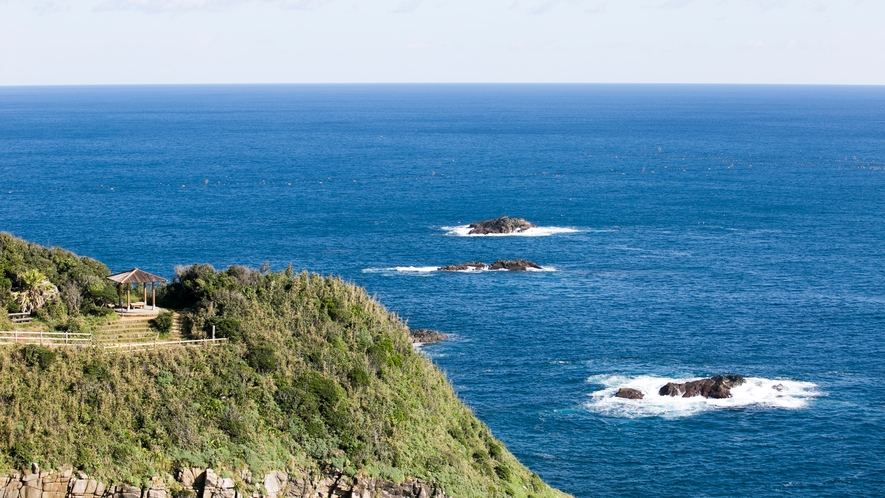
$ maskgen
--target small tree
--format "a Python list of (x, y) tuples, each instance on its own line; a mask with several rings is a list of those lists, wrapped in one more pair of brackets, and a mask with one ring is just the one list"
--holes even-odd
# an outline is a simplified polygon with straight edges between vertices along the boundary
[(28, 269), (20, 278), (24, 285), (24, 290), (17, 292), (13, 292), (13, 297), (22, 313), (28, 313), (41, 307), (51, 300), (58, 298), (59, 292), (58, 288), (49, 281), (43, 273), (36, 269)]
[(66, 305), (70, 314), (78, 314), (83, 300), (83, 295), (81, 292), (81, 287), (72, 281), (67, 281), (62, 286), (60, 291), (62, 299)]

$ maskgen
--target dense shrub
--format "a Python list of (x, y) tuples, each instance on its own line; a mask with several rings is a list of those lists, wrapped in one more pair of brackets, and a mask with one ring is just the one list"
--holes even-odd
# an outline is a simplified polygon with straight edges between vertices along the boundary
[(172, 330), (174, 322), (174, 313), (170, 311), (162, 311), (155, 318), (150, 321), (150, 326), (156, 330), (162, 336), (169, 335)]
[(246, 358), (247, 362), (252, 368), (261, 373), (268, 373), (276, 370), (279, 365), (279, 360), (276, 355), (274, 347), (268, 343), (262, 342), (249, 348)]
[(53, 351), (45, 347), (37, 345), (27, 345), (22, 348), (21, 353), (24, 360), (27, 365), (33, 367), (38, 367), (42, 370), (46, 370), (56, 359), (56, 353)]

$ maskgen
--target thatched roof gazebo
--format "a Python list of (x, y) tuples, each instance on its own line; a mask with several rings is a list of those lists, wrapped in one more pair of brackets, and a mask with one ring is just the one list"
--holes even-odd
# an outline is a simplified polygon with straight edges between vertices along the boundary
[(110, 275), (106, 278), (113, 282), (118, 286), (118, 294), (123, 285), (127, 285), (126, 297), (127, 301), (126, 304), (127, 309), (132, 309), (131, 295), (130, 294), (132, 284), (145, 284), (143, 290), (144, 290), (143, 301), (135, 304), (140, 304), (143, 308), (147, 303), (147, 283), (151, 283), (151, 309), (156, 309), (155, 286), (156, 283), (164, 283), (168, 280), (136, 268), (131, 270)]

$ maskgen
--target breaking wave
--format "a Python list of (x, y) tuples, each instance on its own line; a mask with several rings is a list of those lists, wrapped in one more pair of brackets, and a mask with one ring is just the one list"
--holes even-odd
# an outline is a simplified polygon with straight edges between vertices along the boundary
[[(401, 273), (426, 274), (435, 272), (444, 273), (472, 273), (495, 272), (507, 272), (510, 270), (502, 269), (497, 270), (479, 269), (470, 269), (455, 271), (439, 271), (437, 266), (396, 266), (398, 267), (380, 268), (367, 268), (362, 270), (363, 273)], [(554, 272), (558, 270), (553, 267), (542, 267), (541, 269), (531, 268), (526, 269), (525, 272)], [(522, 272), (513, 272), (517, 274)]]
[(469, 225), (462, 225), (464, 226), (442, 227), (446, 231), (446, 235), (470, 237), (496, 237), (513, 236), (536, 237), (547, 236), (564, 233), (574, 233), (580, 231), (576, 229), (564, 227), (533, 227), (523, 231), (504, 234), (469, 234), (470, 229)]
[[(668, 382), (682, 383), (700, 378), (672, 378), (653, 376), (597, 375), (587, 379), (588, 383), (602, 385), (603, 388), (590, 394), (590, 401), (585, 402), (583, 406), (591, 412), (611, 417), (628, 418), (658, 417), (671, 419), (690, 416), (711, 410), (745, 408), (792, 409), (805, 408), (811, 399), (824, 394), (816, 390), (817, 384), (808, 382), (750, 377), (745, 378), (745, 383), (731, 389), (731, 398), (715, 399), (698, 396), (689, 398), (660, 396), (657, 391)], [(617, 398), (614, 394), (622, 387), (637, 389), (644, 394), (644, 398), (640, 400)]]

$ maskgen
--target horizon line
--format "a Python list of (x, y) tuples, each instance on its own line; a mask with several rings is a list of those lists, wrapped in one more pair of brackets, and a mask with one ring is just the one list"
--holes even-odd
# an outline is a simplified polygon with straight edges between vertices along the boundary
[(710, 82), (468, 82), (463, 82), (232, 82), (210, 83), (51, 83), (29, 84), (0, 84), (0, 88), (95, 87), (141, 87), (230, 86), (409, 86), (491, 86), (495, 85), (506, 86), (695, 86), (788, 87), (792, 86), (811, 87), (885, 87), (885, 84), (855, 83), (746, 83)]

